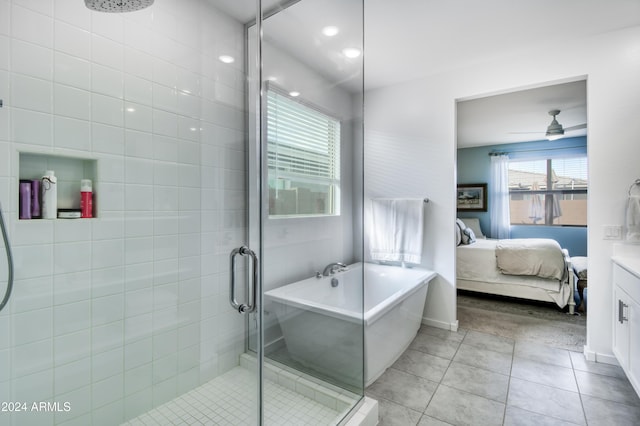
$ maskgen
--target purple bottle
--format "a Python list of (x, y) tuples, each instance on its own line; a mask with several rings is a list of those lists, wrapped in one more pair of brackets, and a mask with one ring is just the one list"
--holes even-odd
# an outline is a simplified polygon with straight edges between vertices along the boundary
[(32, 180), (31, 183), (31, 216), (33, 219), (41, 217), (40, 196), (41, 197), (41, 180)]
[(31, 181), (25, 180), (21, 180), (19, 184), (19, 219), (31, 219)]

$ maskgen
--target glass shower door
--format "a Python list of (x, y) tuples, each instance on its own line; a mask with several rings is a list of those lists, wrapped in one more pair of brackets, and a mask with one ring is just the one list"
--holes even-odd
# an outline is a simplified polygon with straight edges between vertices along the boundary
[[(304, 0), (263, 2), (260, 51), (261, 67), (256, 77), (260, 82), (260, 113), (250, 129), (259, 129), (260, 136), (250, 141), (249, 158), (249, 239), (251, 247), (259, 251), (261, 279), (257, 314), (252, 314), (249, 325), (249, 349), (262, 358), (264, 424), (305, 423), (327, 425), (340, 423), (361, 400), (364, 395), (363, 270), (359, 265), (362, 259), (362, 192), (363, 28), (363, 0)], [(257, 28), (248, 27), (249, 39)]]

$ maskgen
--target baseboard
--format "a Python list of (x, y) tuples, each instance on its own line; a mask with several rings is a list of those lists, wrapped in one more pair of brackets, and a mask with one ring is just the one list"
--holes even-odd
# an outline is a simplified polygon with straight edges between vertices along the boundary
[(452, 323), (449, 323), (429, 318), (423, 317), (421, 323), (424, 325), (456, 332), (458, 329), (458, 320)]
[(585, 358), (589, 361), (619, 366), (619, 363), (616, 357), (612, 354), (607, 354), (599, 353), (590, 349), (586, 344), (584, 347), (584, 352)]

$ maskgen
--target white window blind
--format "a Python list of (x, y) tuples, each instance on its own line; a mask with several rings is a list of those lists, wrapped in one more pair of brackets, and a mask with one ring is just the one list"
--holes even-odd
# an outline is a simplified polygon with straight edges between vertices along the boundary
[[(267, 92), (267, 129), (268, 155), (267, 164), (269, 180), (271, 215), (316, 214), (337, 214), (337, 197), (340, 180), (340, 121), (314, 108), (294, 100), (271, 87)], [(302, 199), (307, 205), (302, 205)], [(300, 196), (303, 191), (305, 196)]]

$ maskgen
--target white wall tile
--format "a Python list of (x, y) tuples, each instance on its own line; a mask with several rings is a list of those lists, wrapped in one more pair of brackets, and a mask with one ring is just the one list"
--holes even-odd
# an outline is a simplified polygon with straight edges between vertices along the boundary
[(179, 253), (179, 239), (177, 235), (171, 235), (167, 236), (154, 236), (154, 260), (160, 260), (173, 259), (178, 257)]
[(91, 292), (91, 271), (84, 271), (67, 274), (62, 274), (54, 276), (54, 304), (59, 305), (69, 303), (77, 302), (89, 299)]
[(152, 105), (152, 85), (151, 81), (126, 73), (124, 78), (125, 94), (125, 100), (128, 101), (149, 106)]
[(155, 160), (159, 160), (167, 162), (175, 162), (177, 158), (178, 154), (178, 150), (179, 140), (175, 138), (172, 138), (161, 135), (153, 134), (153, 141), (154, 153), (153, 157)]
[(115, 217), (101, 217), (98, 219), (91, 221), (92, 227), (92, 232), (93, 240), (96, 241), (108, 239), (120, 239), (124, 237), (124, 222), (121, 216)]
[(54, 253), (54, 272), (57, 274), (63, 274), (73, 272), (87, 271), (91, 269), (91, 244), (87, 242), (82, 242), (78, 243), (67, 243), (57, 244)]
[(88, 31), (91, 30), (91, 15), (89, 9), (84, 6), (81, 2), (70, 2), (67, 0), (55, 0), (54, 7), (54, 15), (56, 19), (83, 29)]
[(153, 175), (154, 165), (153, 161), (140, 158), (128, 158), (126, 161), (126, 183), (146, 184), (150, 185), (154, 183), (154, 177)]
[(68, 86), (58, 84), (54, 84), (54, 110), (56, 114), (83, 120), (91, 120), (91, 92), (82, 89), (78, 89)]
[(55, 337), (88, 329), (91, 325), (91, 304), (89, 300), (85, 300), (79, 302), (63, 304), (54, 307), (53, 321), (54, 327), (54, 333)]
[(178, 122), (177, 115), (163, 111), (155, 109), (153, 111), (153, 133), (176, 138), (178, 134)]
[(60, 21), (56, 21), (55, 26), (55, 49), (73, 56), (88, 60), (91, 60), (91, 39), (90, 32), (74, 26), (65, 23)]
[(129, 47), (125, 47), (124, 52), (124, 58), (125, 72), (150, 81), (153, 79), (153, 57), (146, 53)]
[(128, 265), (125, 268), (126, 282), (125, 287), (127, 291), (131, 291), (146, 288), (151, 288), (153, 281), (153, 263), (150, 262), (144, 263)]
[(100, 36), (94, 35), (91, 37), (92, 49), (92, 58), (94, 62), (113, 68), (119, 71), (124, 71), (124, 48), (122, 44)]
[(126, 102), (125, 113), (125, 128), (150, 133), (152, 130), (152, 110), (150, 107), (129, 102)]
[(18, 5), (40, 13), (49, 16), (53, 16), (53, 6), (51, 2), (47, 1), (44, 2), (40, 0), (13, 0), (14, 5)]
[[(49, 48), (53, 48), (53, 19), (50, 17), (19, 6), (15, 5), (11, 8), (11, 25), (5, 28), (11, 28), (12, 36), (22, 40), (41, 45)], [(3, 16), (10, 16), (8, 13)]]
[(52, 368), (53, 350), (52, 339), (47, 339), (33, 343), (12, 347), (12, 377), (19, 377), (28, 375), (40, 371)]
[(11, 117), (11, 137), (14, 142), (36, 145), (48, 146), (52, 146), (52, 137), (53, 133), (52, 118), (51, 114), (45, 114), (23, 109), (13, 109)]
[(51, 399), (53, 395), (53, 370), (45, 370), (27, 376), (21, 377), (13, 381), (11, 401), (47, 401)]
[(153, 83), (152, 90), (153, 88), (153, 106), (154, 108), (168, 112), (177, 112), (178, 109), (177, 92), (175, 88), (156, 83)]
[(123, 251), (124, 245), (123, 240), (117, 239), (109, 239), (111, 240), (93, 241), (92, 266), (95, 269), (109, 268), (123, 265)]
[(56, 366), (63, 365), (78, 360), (87, 358), (91, 353), (91, 340), (92, 338), (90, 329), (85, 329), (78, 332), (57, 336), (54, 340), (54, 361)]
[(100, 212), (109, 211), (124, 211), (124, 185), (120, 183), (101, 182), (99, 192), (95, 195), (99, 198)]
[(155, 58), (153, 60), (153, 80), (154, 82), (168, 87), (175, 88), (177, 83), (177, 66), (161, 59)]
[(117, 348), (115, 349), (94, 355), (92, 359), (92, 379), (95, 381), (105, 379), (123, 372), (124, 352), (122, 348)]
[(153, 210), (154, 204), (154, 187), (150, 185), (128, 184), (125, 189), (125, 204), (128, 211), (149, 211)]
[[(17, 246), (12, 249), (14, 261), (15, 279), (18, 280), (45, 276), (50, 275), (53, 271), (53, 249), (51, 245), (47, 244), (32, 246)], [(39, 259), (35, 263), (33, 259)]]
[(153, 235), (153, 214), (148, 212), (127, 212), (127, 217), (125, 223), (125, 235), (127, 238), (134, 237), (144, 237)]
[(92, 237), (91, 226), (91, 221), (77, 220), (79, 221), (53, 221), (54, 236), (56, 243), (69, 242), (83, 242), (90, 241)]
[(0, 3), (0, 34), (8, 35), (10, 28), (10, 17), (11, 19), (10, 6), (9, 1), (2, 0)]
[(124, 319), (124, 296), (121, 292), (120, 294), (97, 298), (93, 298), (92, 303), (92, 324), (95, 326), (111, 323), (115, 321), (120, 321)]
[(187, 94), (183, 92), (178, 92), (178, 110), (180, 115), (186, 116), (191, 118), (196, 119), (200, 116), (200, 98), (196, 96)]
[(55, 52), (54, 63), (54, 80), (55, 82), (87, 90), (91, 90), (91, 66), (90, 62), (84, 59), (73, 56), (60, 52)]
[(71, 118), (60, 117), (56, 116), (54, 119), (54, 146), (58, 148), (63, 148), (83, 151), (86, 152), (91, 150), (91, 122), (84, 120), (79, 120)]
[(153, 36), (151, 31), (138, 23), (127, 19), (124, 23), (124, 44), (129, 47), (138, 50), (145, 52), (150, 52), (151, 42)]
[(101, 297), (111, 295), (120, 294), (124, 291), (125, 285), (125, 266), (118, 266), (104, 269), (94, 269), (92, 273), (93, 282), (92, 295), (93, 298)]
[(37, 309), (43, 309), (53, 305), (53, 279), (49, 276), (43, 277), (19, 281), (16, 280), (11, 297), (12, 302), (11, 307), (12, 312), (17, 313), (29, 311)]
[[(129, 370), (148, 364), (152, 361), (152, 338), (145, 338), (129, 343), (125, 348), (125, 359), (124, 364), (127, 371), (127, 375), (136, 373), (128, 371)], [(142, 389), (133, 389), (130, 391), (135, 392)]]
[(52, 338), (52, 314), (53, 310), (50, 306), (49, 308), (33, 310), (25, 313), (16, 314), (13, 316), (12, 327), (13, 345), (23, 345)]
[[(90, 358), (83, 358), (55, 368), (55, 389), (56, 395), (60, 395), (88, 386), (91, 380), (91, 362)], [(76, 405), (72, 405), (75, 410)]]
[(124, 17), (117, 14), (91, 13), (91, 19), (92, 31), (96, 34), (116, 42), (121, 43), (123, 42), (124, 30)]
[(177, 211), (179, 208), (179, 190), (177, 187), (169, 186), (155, 186), (153, 189), (153, 209), (157, 211)]
[(7, 70), (9, 69), (10, 45), (8, 37), (0, 35), (0, 69)]
[(149, 312), (133, 317), (128, 317), (125, 321), (125, 339), (127, 342), (134, 341), (147, 337), (152, 336), (154, 331), (153, 320), (153, 314)]
[(92, 144), (94, 152), (99, 152), (111, 154), (124, 154), (124, 128), (96, 123), (92, 123)]
[(125, 151), (126, 155), (134, 157), (151, 158), (153, 157), (153, 142), (152, 135), (149, 133), (132, 130), (127, 130), (125, 135), (126, 145), (126, 149)]
[(48, 113), (52, 113), (52, 82), (25, 76), (18, 74), (12, 74), (11, 79), (11, 99), (13, 106), (36, 111)]
[(145, 263), (153, 260), (153, 239), (149, 237), (145, 238), (127, 238), (125, 241), (125, 263), (128, 265), (136, 263)]
[(122, 99), (124, 96), (124, 77), (122, 71), (96, 64), (92, 64), (92, 89), (94, 92), (109, 96)]
[[(128, 291), (125, 296), (125, 314), (126, 318), (130, 318), (137, 317), (141, 315), (151, 313), (153, 309), (153, 289), (150, 287), (132, 291)], [(149, 330), (150, 333), (153, 330)]]
[(50, 48), (46, 48), (35, 44), (23, 42), (18, 40), (14, 40), (11, 49), (11, 56), (12, 72), (21, 74), (46, 80), (52, 80), (53, 62), (53, 52)]
[[(92, 403), (94, 407), (100, 407), (123, 398), (123, 391), (124, 377), (122, 374), (118, 374), (102, 381), (93, 384), (92, 389)], [(95, 411), (93, 416), (96, 416)]]
[(122, 100), (94, 93), (91, 99), (91, 107), (92, 119), (97, 122), (114, 126), (122, 127), (124, 122), (123, 115), (123, 102)]

